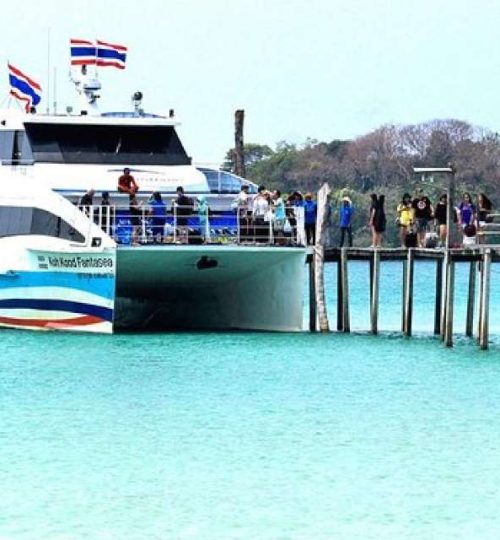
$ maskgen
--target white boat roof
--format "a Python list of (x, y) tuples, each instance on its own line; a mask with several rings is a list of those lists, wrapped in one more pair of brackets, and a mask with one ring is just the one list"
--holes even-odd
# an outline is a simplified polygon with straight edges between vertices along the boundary
[(51, 124), (94, 125), (125, 126), (179, 126), (180, 122), (173, 118), (156, 115), (136, 115), (131, 112), (114, 112), (104, 113), (100, 116), (67, 114), (54, 115), (48, 114), (28, 114), (18, 110), (12, 109), (0, 109), (0, 129), (24, 129), (24, 123), (43, 124)]

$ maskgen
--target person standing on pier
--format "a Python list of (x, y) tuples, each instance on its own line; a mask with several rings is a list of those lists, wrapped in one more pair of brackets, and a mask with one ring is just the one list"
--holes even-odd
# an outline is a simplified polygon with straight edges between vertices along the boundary
[(447, 193), (441, 195), (435, 209), (435, 223), (437, 227), (438, 231), (439, 238), (439, 242), (438, 246), (442, 247), (446, 246), (446, 240), (448, 232), (447, 217)]
[(426, 234), (428, 230), (429, 223), (433, 217), (434, 211), (430, 199), (425, 195), (424, 191), (421, 187), (417, 192), (416, 196), (412, 204), (415, 211), (415, 218), (417, 230), (418, 247), (423, 248), (425, 247)]
[(304, 208), (304, 224), (306, 237), (306, 241), (307, 245), (315, 245), (316, 229), (317, 207), (317, 203), (313, 200), (313, 196), (310, 192), (305, 195)]
[(399, 232), (401, 247), (406, 247), (406, 240), (408, 233), (412, 232), (412, 230), (414, 223), (414, 217), (415, 211), (413, 207), (411, 197), (409, 193), (405, 193), (400, 203), (397, 207), (397, 223), (399, 228)]
[(479, 243), (485, 243), (484, 230), (487, 223), (492, 221), (489, 215), (492, 211), (492, 204), (490, 200), (484, 193), (480, 193), (477, 198), (478, 203), (477, 206), (477, 217), (479, 233)]
[(341, 202), (339, 210), (340, 243), (339, 245), (342, 249), (344, 246), (345, 239), (347, 235), (347, 243), (348, 247), (352, 247), (353, 243), (352, 231), (351, 222), (354, 209), (352, 202), (348, 196), (344, 196)]
[(468, 192), (464, 192), (462, 196), (462, 200), (458, 207), (459, 213), (459, 222), (462, 227), (463, 228), (474, 223), (476, 215), (476, 209)]
[(386, 228), (386, 218), (384, 206), (385, 196), (382, 194), (377, 197), (376, 193), (371, 195), (372, 202), (370, 210), (370, 224), (372, 231), (373, 242), (371, 247), (381, 247), (383, 240), (383, 234)]

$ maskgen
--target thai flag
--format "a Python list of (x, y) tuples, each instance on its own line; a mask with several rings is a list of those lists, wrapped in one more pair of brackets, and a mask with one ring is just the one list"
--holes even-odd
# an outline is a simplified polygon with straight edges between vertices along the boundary
[(86, 40), (76, 39), (70, 39), (71, 61), (71, 65), (95, 65), (96, 61), (96, 46), (94, 42)]
[(30, 112), (31, 107), (39, 104), (41, 100), (41, 86), (18, 69), (13, 66), (9, 63), (8, 66), (9, 71), (10, 95), (26, 103), (25, 108), (26, 112)]
[(126, 60), (127, 47), (120, 45), (112, 44), (98, 40), (97, 41), (97, 58), (96, 65), (102, 67), (115, 67), (119, 69), (124, 69)]

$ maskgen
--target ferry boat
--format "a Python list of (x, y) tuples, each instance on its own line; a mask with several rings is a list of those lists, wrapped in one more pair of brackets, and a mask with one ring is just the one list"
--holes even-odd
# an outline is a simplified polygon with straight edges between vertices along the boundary
[[(145, 113), (141, 106), (142, 93), (134, 93), (134, 111), (100, 114), (96, 104), (100, 87), (98, 79), (78, 80), (82, 102), (76, 114), (26, 114), (9, 109), (0, 111), (0, 242), (8, 256), (1, 262), (4, 267), (0, 280), (3, 310), (0, 325), (50, 329), (73, 329), (109, 332), (126, 329), (229, 329), (295, 331), (302, 330), (302, 291), (305, 251), (302, 246), (272, 245), (272, 226), (265, 242), (243, 242), (237, 213), (229, 207), (242, 184), (248, 184), (250, 193), (256, 191), (256, 186), (230, 173), (194, 166), (176, 131), (178, 124), (172, 110), (166, 117)], [(149, 229), (146, 203), (154, 191), (172, 197), (180, 185), (190, 197), (207, 197), (212, 211), (206, 234), (190, 234), (198, 243), (179, 243), (176, 215), (168, 216), (166, 226), (174, 233), (163, 243), (153, 243)], [(144, 201), (138, 243), (122, 231), (135, 229), (128, 220), (128, 196), (117, 191), (117, 180), (124, 168), (129, 168), (140, 188), (139, 194)], [(68, 302), (100, 306), (103, 320), (89, 319), (93, 312), (81, 312), (79, 326), (65, 309), (55, 309), (65, 297), (68, 287), (76, 292), (68, 296)], [(96, 192), (95, 207), (79, 207), (74, 204), (91, 189)], [(54, 238), (48, 221), (58, 223), (72, 235)], [(110, 260), (113, 266), (96, 266), (93, 261), (88, 268), (79, 264), (90, 257), (91, 261)], [(107, 190), (111, 196), (111, 205), (103, 210), (99, 195)], [(28, 208), (25, 222), (14, 219), (18, 207)], [(35, 216), (47, 216), (47, 229), (40, 229)], [(9, 296), (15, 288), (17, 297)]]

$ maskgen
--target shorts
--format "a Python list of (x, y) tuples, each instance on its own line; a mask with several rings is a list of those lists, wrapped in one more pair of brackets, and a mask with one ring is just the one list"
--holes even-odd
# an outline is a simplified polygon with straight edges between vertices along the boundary
[(416, 224), (417, 232), (426, 232), (428, 228), (428, 225), (430, 220), (427, 218), (417, 218), (416, 220)]

